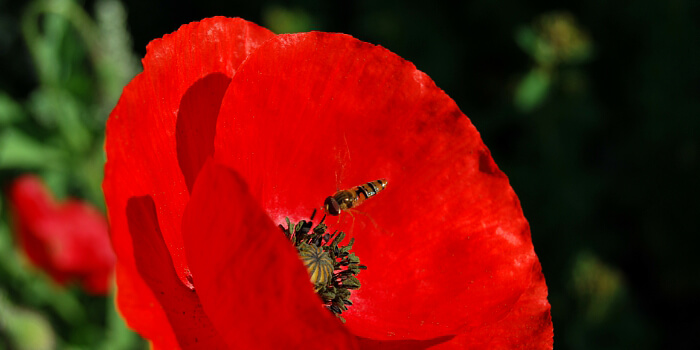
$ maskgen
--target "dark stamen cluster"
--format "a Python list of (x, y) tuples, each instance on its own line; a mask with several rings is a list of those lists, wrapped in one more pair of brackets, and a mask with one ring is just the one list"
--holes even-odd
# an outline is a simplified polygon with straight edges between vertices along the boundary
[(353, 304), (350, 300), (351, 291), (360, 288), (361, 283), (355, 276), (368, 267), (360, 264), (360, 260), (355, 254), (350, 252), (354, 243), (354, 238), (351, 238), (348, 244), (344, 246), (340, 244), (346, 236), (344, 232), (335, 231), (331, 234), (327, 232), (328, 227), (324, 223), (326, 216), (324, 215), (319, 224), (314, 227), (313, 220), (317, 210), (313, 211), (309, 221), (302, 220), (294, 225), (286, 217), (287, 227), (279, 225), (286, 236), (298, 250), (307, 267), (311, 271), (310, 265), (317, 260), (307, 262), (302, 256), (308, 256), (309, 246), (314, 246), (322, 249), (328, 256), (333, 265), (331, 277), (327, 278), (312, 278), (316, 291), (326, 307), (344, 322), (344, 318), (340, 314)]

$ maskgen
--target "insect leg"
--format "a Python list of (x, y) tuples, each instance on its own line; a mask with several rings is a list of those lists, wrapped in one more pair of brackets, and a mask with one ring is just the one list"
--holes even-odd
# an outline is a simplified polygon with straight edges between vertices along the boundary
[(360, 210), (356, 209), (349, 209), (344, 211), (349, 212), (351, 211), (365, 216), (371, 222), (375, 229), (379, 230), (381, 232), (386, 234), (390, 234), (387, 230), (380, 227), (372, 217), (372, 216)]

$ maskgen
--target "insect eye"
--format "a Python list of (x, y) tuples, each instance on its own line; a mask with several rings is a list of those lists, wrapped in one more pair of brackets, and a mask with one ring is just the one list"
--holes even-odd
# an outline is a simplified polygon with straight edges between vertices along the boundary
[(340, 206), (338, 202), (332, 196), (325, 199), (324, 205), (326, 212), (332, 215), (336, 216), (340, 214)]

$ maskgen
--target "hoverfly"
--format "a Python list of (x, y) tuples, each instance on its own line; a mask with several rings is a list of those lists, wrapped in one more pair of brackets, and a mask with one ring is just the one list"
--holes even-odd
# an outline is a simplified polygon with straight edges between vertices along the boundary
[(338, 216), (343, 211), (351, 208), (355, 208), (368, 199), (385, 189), (387, 183), (387, 179), (379, 179), (353, 188), (339, 191), (333, 195), (326, 198), (324, 202), (324, 208), (327, 213), (334, 216)]

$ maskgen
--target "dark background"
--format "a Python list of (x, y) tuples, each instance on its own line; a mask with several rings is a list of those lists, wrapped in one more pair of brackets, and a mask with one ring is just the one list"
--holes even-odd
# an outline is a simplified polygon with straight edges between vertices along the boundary
[[(466, 1), (459, 5), (436, 1), (161, 1), (123, 0), (128, 16), (128, 26), (137, 56), (144, 56), (146, 44), (188, 22), (216, 15), (243, 17), (278, 32), (316, 30), (347, 33), (365, 41), (383, 46), (414, 63), (452, 97), (475, 124), (500, 167), (508, 175), (532, 228), (532, 238), (549, 287), (556, 349), (690, 349), (698, 345), (700, 283), (697, 256), (700, 232), (697, 221), (700, 213), (698, 177), (700, 151), (697, 133), (700, 129), (700, 1), (615, 1), (591, 0), (568, 4), (557, 1)], [(17, 100), (26, 98), (38, 82), (16, 26), (25, 4), (2, 1), (0, 9), (0, 88)], [(559, 40), (547, 25), (547, 18), (559, 18), (578, 30), (586, 52), (576, 57), (540, 58), (519, 39), (531, 32), (554, 43), (562, 53), (573, 43)], [(92, 14), (94, 1), (84, 1), (86, 10)], [(528, 79), (532, 72), (540, 72), (540, 79)]]

